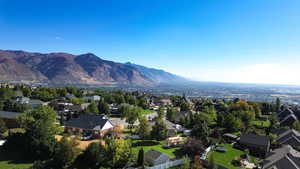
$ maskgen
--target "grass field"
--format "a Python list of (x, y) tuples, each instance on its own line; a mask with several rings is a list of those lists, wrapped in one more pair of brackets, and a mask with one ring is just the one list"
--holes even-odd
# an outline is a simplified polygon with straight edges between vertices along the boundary
[(10, 152), (4, 152), (0, 150), (0, 169), (27, 169), (32, 166), (33, 162), (24, 160), (22, 158), (19, 154)]
[(265, 128), (270, 126), (270, 121), (268, 120), (264, 121), (256, 120), (254, 121), (252, 121), (251, 124), (256, 126), (259, 127), (264, 127)]
[[(150, 149), (154, 149), (161, 152), (168, 154), (170, 157), (174, 157), (176, 156), (175, 153), (178, 149), (179, 151), (179, 148), (175, 148), (165, 149), (162, 147), (163, 143), (164, 142), (160, 142), (160, 144), (151, 146), (133, 146), (133, 152), (137, 154), (140, 149), (143, 148), (144, 150), (144, 152), (146, 152), (150, 150)], [(135, 144), (133, 143), (141, 142), (141, 140), (135, 140), (131, 143)]]
[(141, 115), (144, 115), (142, 116), (156, 112), (153, 110), (145, 109), (147, 110), (143, 110), (141, 113)]
[[(233, 166), (231, 163), (236, 157), (240, 157), (241, 155), (246, 154), (243, 151), (233, 148), (232, 145), (228, 144), (224, 144), (222, 145), (218, 145), (223, 147), (228, 151), (224, 153), (220, 152), (214, 151), (211, 151), (208, 155), (208, 159), (211, 156), (213, 156), (214, 159), (216, 164), (226, 167), (229, 169), (241, 169), (241, 168)], [(251, 162), (255, 162), (255, 158), (251, 156), (250, 155), (251, 161)]]

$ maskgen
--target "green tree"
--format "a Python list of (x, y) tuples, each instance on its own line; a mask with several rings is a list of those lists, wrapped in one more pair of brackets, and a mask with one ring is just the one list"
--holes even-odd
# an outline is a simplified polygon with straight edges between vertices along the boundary
[(110, 114), (110, 109), (108, 104), (102, 99), (101, 100), (98, 105), (98, 108), (101, 114), (102, 113), (108, 115)]
[(176, 116), (177, 112), (176, 108), (172, 107), (169, 107), (167, 110), (167, 115), (166, 116), (169, 121), (175, 121)]
[(199, 139), (204, 143), (207, 144), (209, 141), (208, 137), (209, 135), (209, 130), (206, 120), (205, 120), (200, 119), (196, 121), (196, 123), (193, 128), (192, 131), (191, 135), (194, 136)]
[(139, 151), (138, 155), (137, 164), (139, 166), (144, 166), (144, 151), (142, 147)]
[(218, 167), (215, 162), (214, 157), (212, 154), (209, 158), (209, 163), (208, 161), (209, 165), (208, 163), (208, 169), (218, 169)]
[(229, 113), (229, 114), (225, 116), (225, 122), (224, 120), (225, 125), (224, 127), (231, 132), (233, 132), (241, 130), (243, 126), (242, 120), (239, 118), (235, 116), (231, 113)]
[(97, 169), (99, 168), (101, 164), (104, 165), (106, 164), (102, 164), (104, 163), (108, 160), (107, 159), (105, 147), (98, 143), (94, 143), (96, 142), (89, 144), (87, 148), (84, 150), (82, 155), (81, 156), (81, 160), (78, 162), (80, 166), (88, 167), (92, 169)]
[(160, 106), (157, 112), (158, 116), (157, 118), (162, 119), (163, 119), (164, 115), (165, 117), (164, 109), (165, 111), (165, 107), (164, 106)]
[(180, 167), (180, 169), (190, 169), (190, 160), (188, 156), (184, 156), (182, 160), (183, 160), (183, 163)]
[(299, 133), (300, 131), (300, 122), (299, 121), (295, 121), (292, 125), (292, 128), (298, 131)]
[(127, 163), (131, 161), (132, 156), (131, 145), (129, 141), (120, 139), (118, 140), (113, 138), (109, 138), (106, 142), (105, 146), (107, 159), (106, 163), (107, 164), (102, 167), (115, 168), (123, 168)]
[(6, 124), (5, 124), (4, 120), (0, 118), (0, 134), (3, 135), (7, 130)]
[(52, 166), (55, 166), (55, 168), (60, 168), (64, 169), (70, 167), (71, 165), (79, 154), (80, 153), (80, 149), (76, 147), (80, 144), (74, 139), (65, 137), (62, 137), (62, 138), (57, 144), (55, 148), (55, 150), (53, 158)]
[(138, 99), (138, 106), (144, 109), (148, 109), (149, 107), (147, 101), (144, 97), (142, 97)]
[(140, 116), (139, 121), (138, 133), (141, 139), (148, 139), (150, 135), (151, 129), (151, 127), (149, 123), (145, 117), (141, 117)]
[(130, 106), (124, 109), (127, 109), (124, 111), (126, 111), (124, 115), (126, 121), (130, 126), (131, 129), (133, 127), (133, 125), (139, 117), (142, 111), (142, 109), (138, 107), (134, 106)]
[(24, 136), (25, 140), (23, 140), (24, 149), (27, 154), (34, 159), (46, 159), (52, 155), (56, 141), (55, 140), (55, 135), (61, 131), (61, 129), (58, 125), (56, 119), (56, 114), (54, 110), (50, 107), (46, 106), (43, 106), (37, 109), (27, 111), (19, 116), (17, 120), (21, 127), (25, 129)]
[(132, 107), (128, 104), (121, 104), (118, 109), (119, 113), (120, 113), (122, 118), (125, 118), (128, 113), (129, 115), (131, 108)]
[(162, 140), (166, 139), (167, 137), (167, 129), (166, 125), (162, 119), (158, 118), (157, 117), (155, 124), (152, 128), (151, 135), (152, 138), (159, 141)]
[(99, 112), (96, 102), (92, 101), (90, 105), (89, 105), (85, 111), (87, 114), (99, 114)]
[(280, 112), (281, 102), (280, 98), (276, 98), (275, 108), (277, 113), (279, 113)]
[(190, 111), (191, 110), (190, 105), (189, 103), (184, 101), (184, 103), (183, 101), (180, 105), (180, 110), (183, 111)]

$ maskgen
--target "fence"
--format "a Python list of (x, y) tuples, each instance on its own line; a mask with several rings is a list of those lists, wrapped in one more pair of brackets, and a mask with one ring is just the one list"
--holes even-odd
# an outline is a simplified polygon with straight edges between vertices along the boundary
[(183, 164), (184, 161), (181, 159), (173, 161), (169, 161), (165, 163), (158, 165), (157, 165), (150, 167), (145, 167), (145, 169), (164, 169), (176, 166)]

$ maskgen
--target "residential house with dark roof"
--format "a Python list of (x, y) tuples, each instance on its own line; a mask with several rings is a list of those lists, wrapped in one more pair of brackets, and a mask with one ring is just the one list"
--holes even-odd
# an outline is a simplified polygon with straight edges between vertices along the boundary
[(298, 121), (298, 119), (296, 115), (294, 113), (290, 108), (285, 108), (284, 110), (277, 115), (279, 121), (281, 126), (288, 126), (292, 125), (295, 121)]
[(23, 104), (29, 104), (30, 98), (26, 97), (17, 97), (16, 99), (16, 103)]
[(95, 102), (100, 101), (101, 97), (102, 96), (94, 95), (92, 96), (86, 96), (83, 98), (90, 102), (95, 101)]
[(268, 136), (261, 136), (253, 134), (244, 134), (242, 135), (241, 135), (240, 139), (238, 142), (240, 146), (244, 149), (249, 149), (249, 152), (254, 155), (258, 156), (263, 157), (269, 152), (270, 146), (270, 140)]
[(285, 146), (270, 152), (262, 163), (261, 162), (262, 169), (299, 169), (300, 167), (300, 153), (292, 148), (290, 145), (285, 145)]
[(166, 154), (156, 150), (153, 149), (149, 150), (149, 151), (145, 153), (145, 160), (146, 164), (148, 164), (152, 166), (166, 163), (167, 162), (170, 160), (170, 156), (169, 156)]
[(17, 116), (21, 114), (20, 112), (12, 112), (4, 111), (0, 111), (0, 118), (3, 119), (3, 120), (8, 128), (15, 128), (19, 127), (18, 123), (17, 122)]
[(28, 103), (31, 108), (37, 108), (44, 105), (46, 104), (42, 101), (38, 99), (30, 99), (29, 103)]
[(177, 112), (175, 117), (174, 122), (179, 123), (183, 121), (189, 114), (191, 112), (187, 111), (179, 111), (181, 112)]
[(114, 127), (114, 126), (110, 121), (105, 115), (97, 115), (83, 114), (85, 115), (81, 115), (77, 118), (73, 118), (66, 122), (65, 123), (65, 129), (67, 132), (74, 133), (78, 134), (91, 135), (95, 138), (100, 138), (111, 132)]
[(297, 131), (293, 129), (290, 129), (284, 132), (279, 135), (278, 136), (276, 139), (277, 143), (281, 144), (282, 145), (286, 145), (297, 146), (295, 147), (300, 146), (300, 133)]

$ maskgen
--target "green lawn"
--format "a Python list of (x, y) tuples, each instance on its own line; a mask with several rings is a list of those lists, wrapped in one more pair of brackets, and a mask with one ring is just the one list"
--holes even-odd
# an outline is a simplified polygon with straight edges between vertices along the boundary
[(141, 115), (144, 115), (142, 116), (156, 112), (153, 110), (145, 109), (147, 110), (143, 110), (141, 113)]
[(270, 121), (268, 120), (264, 121), (260, 120), (255, 120), (251, 122), (251, 124), (256, 126), (259, 127), (265, 127), (265, 128), (270, 126)]
[[(133, 152), (137, 154), (139, 150), (143, 147), (145, 153), (146, 152), (150, 150), (150, 149), (154, 149), (161, 152), (165, 153), (172, 157), (176, 157), (175, 156), (174, 152), (180, 148), (175, 148), (165, 149), (162, 147), (163, 143), (164, 142), (160, 142), (160, 144), (151, 146), (133, 146)], [(133, 144), (142, 141), (140, 140), (135, 140), (132, 142)]]
[[(223, 147), (228, 151), (224, 153), (220, 152), (214, 151), (211, 151), (208, 155), (208, 159), (211, 156), (213, 156), (214, 159), (216, 164), (226, 167), (229, 169), (241, 169), (241, 168), (233, 166), (231, 163), (236, 157), (239, 157), (244, 154), (244, 152), (240, 150), (233, 148), (232, 145), (228, 144), (224, 144), (222, 145), (218, 145)], [(254, 162), (257, 160), (254, 157), (250, 156), (252, 162)]]
[(28, 162), (28, 161), (22, 159), (20, 155), (16, 153), (12, 153), (2, 152), (0, 149), (0, 169), (27, 169), (32, 166), (32, 162)]

